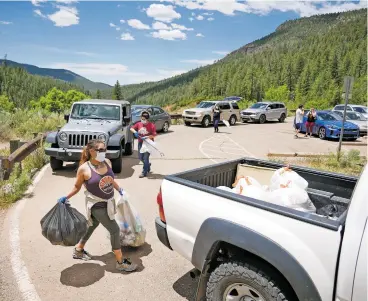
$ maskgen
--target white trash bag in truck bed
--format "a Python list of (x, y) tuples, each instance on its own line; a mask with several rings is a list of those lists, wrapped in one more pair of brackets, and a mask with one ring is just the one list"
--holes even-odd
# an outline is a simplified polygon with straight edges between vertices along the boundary
[(267, 193), (266, 201), (275, 204), (302, 211), (306, 212), (315, 213), (316, 209), (314, 205), (310, 199), (306, 190), (302, 189), (298, 187), (293, 187), (289, 188), (280, 188)]
[(119, 200), (116, 206), (117, 212), (115, 218), (119, 226), (120, 230), (120, 242), (122, 246), (139, 247), (145, 243), (146, 231), (144, 228), (138, 213), (132, 205), (128, 200), (129, 196), (125, 193)]
[(255, 179), (251, 177), (247, 176), (241, 176), (243, 177), (239, 177), (233, 184), (234, 190), (235, 188), (235, 193), (241, 194), (244, 188), (249, 186), (253, 186), (261, 188), (262, 187), (260, 183)]
[(284, 167), (275, 171), (272, 177), (271, 176), (270, 190), (272, 191), (281, 188), (287, 188), (285, 187), (291, 188), (298, 187), (304, 190), (308, 189), (308, 182), (303, 178), (295, 172), (288, 167)]

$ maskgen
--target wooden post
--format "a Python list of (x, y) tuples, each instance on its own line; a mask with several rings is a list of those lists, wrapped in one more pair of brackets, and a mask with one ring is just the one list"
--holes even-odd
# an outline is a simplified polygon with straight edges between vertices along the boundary
[(33, 134), (33, 138), (36, 138), (38, 135), (38, 133), (34, 132)]
[(19, 139), (17, 140), (11, 140), (10, 143), (10, 154), (14, 153), (20, 146), (20, 141)]

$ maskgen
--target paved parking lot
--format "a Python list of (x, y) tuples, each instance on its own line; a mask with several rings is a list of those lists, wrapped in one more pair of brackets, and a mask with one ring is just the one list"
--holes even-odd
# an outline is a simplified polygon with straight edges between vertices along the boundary
[[(54, 174), (48, 167), (46, 169), (30, 197), (16, 204), (5, 216), (1, 230), (0, 259), (0, 301), (37, 300), (49, 301), (88, 300), (171, 300), (192, 300), (195, 292), (195, 281), (191, 280), (188, 273), (192, 268), (191, 264), (163, 246), (158, 240), (155, 233), (154, 220), (157, 215), (156, 197), (162, 180), (165, 175), (227, 160), (246, 156), (265, 158), (268, 152), (327, 152), (336, 150), (337, 142), (321, 140), (317, 138), (294, 139), (292, 123), (289, 119), (286, 123), (240, 124), (232, 128), (220, 127), (220, 133), (214, 134), (212, 128), (173, 126), (170, 132), (159, 136), (157, 143), (166, 156), (152, 158), (152, 174), (146, 179), (138, 179), (141, 168), (135, 151), (134, 156), (125, 158), (123, 172), (118, 177), (119, 184), (131, 194), (133, 203), (140, 213), (147, 230), (147, 244), (136, 250), (124, 250), (126, 254), (139, 264), (139, 272), (127, 275), (116, 273), (114, 269), (114, 256), (109, 252), (110, 244), (103, 226), (98, 228), (86, 246), (88, 251), (94, 255), (94, 260), (87, 263), (73, 260), (71, 256), (72, 248), (53, 246), (41, 235), (40, 220), (50, 209), (59, 197), (68, 193), (73, 186), (75, 173), (72, 165), (60, 172)], [(79, 193), (71, 202), (79, 210), (84, 213), (83, 193)], [(361, 152), (366, 154), (367, 146), (358, 146)], [(355, 146), (347, 146), (343, 149), (351, 149)]]

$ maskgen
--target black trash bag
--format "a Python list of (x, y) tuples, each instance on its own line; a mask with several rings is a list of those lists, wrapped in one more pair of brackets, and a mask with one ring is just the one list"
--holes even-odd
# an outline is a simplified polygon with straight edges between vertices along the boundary
[(316, 213), (327, 217), (336, 218), (340, 217), (344, 212), (346, 210), (346, 206), (339, 205), (335, 204), (330, 204), (318, 209), (317, 209)]
[(42, 235), (48, 239), (53, 245), (69, 246), (73, 246), (77, 244), (86, 232), (88, 227), (86, 218), (79, 212), (68, 204), (57, 203), (42, 219), (40, 222), (42, 230)]

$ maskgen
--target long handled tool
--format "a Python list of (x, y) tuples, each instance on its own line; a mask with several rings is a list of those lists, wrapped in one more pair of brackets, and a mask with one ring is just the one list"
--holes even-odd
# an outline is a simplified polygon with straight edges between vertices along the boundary
[(152, 147), (158, 151), (161, 157), (164, 157), (165, 156), (163, 152), (162, 152), (158, 149), (151, 143), (146, 140), (148, 139), (145, 139), (142, 141), (147, 143)]

